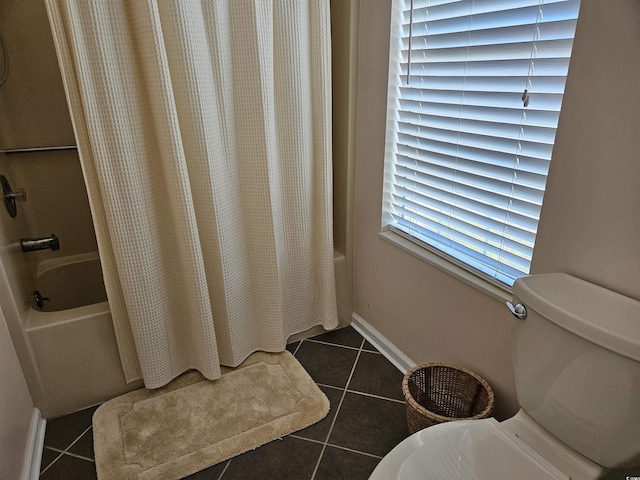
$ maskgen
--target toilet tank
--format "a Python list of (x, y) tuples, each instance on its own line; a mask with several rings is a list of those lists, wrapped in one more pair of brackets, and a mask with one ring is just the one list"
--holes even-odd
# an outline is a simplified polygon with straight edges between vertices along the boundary
[(513, 286), (514, 304), (520, 303), (526, 306), (527, 316), (524, 320), (513, 318), (512, 344), (517, 393), (520, 406), (539, 424), (564, 443), (591, 460), (607, 468), (619, 468), (640, 465), (640, 302), (565, 274), (541, 274), (518, 279)]

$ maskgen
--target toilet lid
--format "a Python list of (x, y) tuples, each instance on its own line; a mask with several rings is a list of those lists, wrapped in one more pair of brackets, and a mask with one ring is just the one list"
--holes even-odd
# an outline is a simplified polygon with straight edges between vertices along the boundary
[[(377, 468), (371, 478), (414, 480), (568, 480), (570, 479), (510, 432), (500, 426), (496, 420), (492, 418), (473, 422), (454, 422), (440, 429), (436, 426), (416, 433), (403, 442), (414, 443), (411, 448), (404, 447), (400, 444), (395, 458), (385, 464), (386, 456), (379, 466), (383, 470), (393, 464), (396, 472), (380, 472), (382, 476), (376, 477)], [(387, 455), (394, 456), (395, 449)], [(421, 438), (410, 439), (421, 434)], [(405, 458), (397, 458), (400, 454)]]

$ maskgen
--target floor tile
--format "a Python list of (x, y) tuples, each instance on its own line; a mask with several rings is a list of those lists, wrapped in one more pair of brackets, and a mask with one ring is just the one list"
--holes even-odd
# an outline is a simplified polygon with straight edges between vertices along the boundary
[(329, 446), (325, 450), (314, 480), (367, 480), (380, 460), (376, 458), (358, 453), (352, 452)]
[(89, 429), (81, 438), (68, 449), (69, 452), (82, 456), (87, 458), (94, 459), (93, 431), (93, 429)]
[[(406, 419), (403, 404), (348, 392), (336, 419), (336, 413), (355, 360), (359, 359), (348, 389), (383, 397), (403, 399), (400, 386), (403, 375), (366, 341), (359, 356), (357, 350), (343, 346), (359, 348), (364, 339), (351, 327), (317, 336), (321, 343), (311, 341), (295, 342), (286, 347), (292, 354), (297, 348), (296, 357), (315, 380), (330, 401), (330, 410), (325, 420), (293, 434), (301, 438), (286, 437), (187, 477), (190, 480), (219, 480), (221, 474), (223, 480), (268, 478), (304, 480), (310, 479), (322, 450), (321, 442), (325, 441), (334, 418), (335, 422), (329, 443), (382, 456), (406, 436)], [(96, 407), (48, 421), (45, 437), (45, 445), (88, 458), (93, 458), (93, 431), (89, 428)], [(380, 459), (328, 445), (320, 462), (315, 479), (321, 480), (346, 478), (352, 480), (367, 479)], [(88, 480), (96, 478), (95, 463), (65, 454), (60, 454), (45, 447), (43, 451), (41, 478), (45, 480)]]
[(290, 437), (286, 437), (281, 440), (276, 440), (232, 459), (227, 470), (222, 476), (222, 480), (251, 480), (255, 479), (304, 480), (310, 479), (322, 450), (322, 444)]
[(366, 341), (365, 342), (362, 348), (363, 348), (363, 350), (374, 352), (378, 352), (378, 351), (370, 342)]
[(294, 435), (324, 442), (326, 439), (338, 406), (343, 394), (343, 390), (322, 386), (320, 387), (330, 401), (330, 409), (328, 414), (323, 420), (302, 430), (295, 432)]
[(397, 444), (407, 436), (407, 429), (405, 407), (402, 403), (365, 396), (347, 392), (341, 406), (328, 443), (380, 456), (384, 456)]
[(60, 454), (60, 452), (53, 451), (48, 449), (44, 448), (42, 454), (40, 471), (44, 470), (47, 466), (51, 464)]
[(218, 480), (228, 462), (229, 461), (225, 461), (196, 473), (184, 478), (183, 480)]
[(97, 408), (97, 406), (68, 415), (47, 421), (45, 436), (44, 445), (64, 450), (86, 430), (92, 423), (92, 416)]
[(311, 339), (329, 343), (348, 346), (358, 348), (361, 346), (363, 338), (353, 327), (347, 325), (347, 327), (335, 330), (313, 337)]
[(92, 480), (97, 478), (95, 467), (95, 463), (67, 455), (63, 454), (62, 457), (55, 461), (40, 477), (41, 480)]
[(296, 354), (297, 359), (316, 382), (322, 384), (344, 388), (346, 384), (359, 351), (336, 346), (304, 341)]
[(347, 389), (399, 400), (404, 400), (404, 396), (402, 392), (402, 382), (404, 375), (388, 360), (383, 355), (366, 352), (361, 352), (352, 378)]

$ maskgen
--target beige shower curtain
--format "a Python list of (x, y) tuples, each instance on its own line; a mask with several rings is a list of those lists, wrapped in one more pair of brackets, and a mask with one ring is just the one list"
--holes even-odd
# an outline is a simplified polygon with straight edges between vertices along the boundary
[(126, 380), (143, 378), (148, 388), (160, 387), (187, 369), (195, 368), (212, 380), (220, 376), (220, 365), (236, 366), (255, 350), (282, 351), (289, 336), (319, 324), (331, 329), (337, 325), (333, 263), (331, 198), (331, 101), (329, 0), (46, 0), (68, 99), (93, 215), (108, 296)]

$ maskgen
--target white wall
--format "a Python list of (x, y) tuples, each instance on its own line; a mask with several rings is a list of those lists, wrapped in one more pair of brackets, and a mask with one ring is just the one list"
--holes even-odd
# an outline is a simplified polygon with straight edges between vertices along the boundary
[[(617, 290), (640, 299), (640, 141), (640, 90), (637, 85), (640, 74), (640, 3), (635, 0), (583, 0), (567, 87), (533, 264), (533, 272), (565, 271)], [(515, 412), (517, 406), (509, 341), (511, 316), (500, 302), (384, 241), (378, 236), (381, 218), (390, 10), (391, 0), (364, 0), (360, 3), (358, 86), (356, 137), (354, 310), (416, 363), (436, 360), (464, 365), (485, 377), (494, 388), (496, 395), (496, 417), (502, 418)]]
[(336, 263), (336, 286), (338, 298), (338, 314), (341, 327), (349, 324), (352, 310), (352, 289), (353, 281), (352, 274), (353, 268), (351, 251), (352, 247), (350, 208), (351, 168), (349, 147), (350, 133), (349, 123), (350, 115), (351, 40), (350, 36), (351, 18), (351, 0), (331, 0), (332, 82), (332, 100), (333, 126), (332, 130), (333, 188), (333, 228), (334, 248), (343, 255), (345, 259)]
[(40, 1), (2, 0), (0, 4), (0, 29), (9, 61), (9, 73), (5, 82), (0, 88), (0, 145), (4, 148), (25, 148), (38, 146), (73, 145), (75, 142), (52, 38), (44, 2)]
[(384, 150), (390, 15), (391, 0), (368, 0), (361, 2), (356, 139), (355, 234), (355, 270), (354, 311), (380, 332), (414, 362), (443, 361), (470, 368), (488, 380), (494, 389), (497, 397), (496, 414), (501, 417), (513, 413), (516, 408), (515, 393), (509, 345), (511, 317), (505, 307), (487, 295), (390, 244), (380, 238)]
[(31, 446), (30, 437), (34, 408), (17, 356), (10, 338), (4, 316), (0, 310), (0, 436), (0, 479), (21, 479), (27, 472), (25, 462), (29, 455)]
[(606, 2), (583, 0), (553, 155), (532, 266), (532, 273), (559, 271), (568, 273), (640, 300), (640, 134), (640, 21), (640, 2), (633, 0), (610, 0)]

